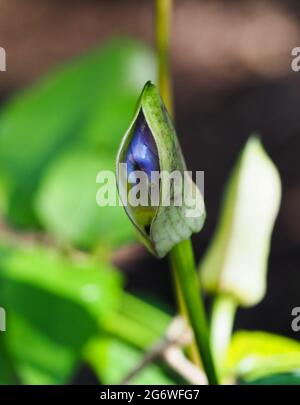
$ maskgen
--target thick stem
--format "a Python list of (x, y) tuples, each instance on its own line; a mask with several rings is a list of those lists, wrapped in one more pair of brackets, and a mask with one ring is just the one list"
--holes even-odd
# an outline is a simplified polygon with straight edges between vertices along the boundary
[(201, 299), (200, 290), (199, 279), (196, 271), (194, 257), (191, 242), (189, 239), (180, 243), (173, 248), (170, 254), (172, 265), (177, 277), (185, 303), (188, 320), (192, 328), (199, 353), (202, 361), (203, 367), (207, 376), (209, 384), (218, 384), (218, 379), (210, 347), (208, 327), (203, 303)]
[(210, 329), (211, 333), (210, 340), (213, 353), (215, 361), (217, 362), (219, 367), (221, 366), (226, 358), (227, 351), (230, 341), (232, 333), (233, 324), (237, 306), (233, 298), (227, 295), (221, 294), (216, 297), (213, 303)]

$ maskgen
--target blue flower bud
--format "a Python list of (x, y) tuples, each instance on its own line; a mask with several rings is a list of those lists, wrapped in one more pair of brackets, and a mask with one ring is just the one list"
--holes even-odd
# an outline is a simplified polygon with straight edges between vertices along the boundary
[[(183, 240), (188, 239), (193, 232), (197, 232), (202, 228), (205, 217), (205, 209), (203, 199), (199, 190), (192, 180), (191, 176), (186, 173), (186, 166), (176, 134), (175, 130), (157, 90), (153, 83), (147, 82), (143, 90), (137, 108), (132, 121), (122, 140), (117, 157), (117, 182), (121, 200), (128, 216), (136, 227), (143, 242), (158, 257), (164, 257), (175, 245)], [(176, 182), (169, 180), (174, 173), (179, 175), (181, 181)], [(126, 169), (124, 174), (123, 167), (126, 162)], [(192, 210), (193, 215), (189, 215)]]
[(157, 148), (149, 127), (142, 112), (141, 111), (137, 119), (133, 135), (127, 151), (126, 158), (127, 167), (128, 175), (133, 172), (139, 170), (145, 172), (151, 181), (151, 172), (155, 171), (159, 171), (159, 160)]

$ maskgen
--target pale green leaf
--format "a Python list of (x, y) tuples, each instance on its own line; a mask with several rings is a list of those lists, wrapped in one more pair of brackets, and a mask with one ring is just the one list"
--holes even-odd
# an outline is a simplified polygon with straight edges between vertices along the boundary
[(300, 342), (281, 336), (265, 332), (255, 331), (238, 331), (233, 337), (228, 353), (227, 361), (226, 365), (227, 371), (236, 376), (242, 377), (246, 380), (251, 380), (274, 374), (300, 371)]

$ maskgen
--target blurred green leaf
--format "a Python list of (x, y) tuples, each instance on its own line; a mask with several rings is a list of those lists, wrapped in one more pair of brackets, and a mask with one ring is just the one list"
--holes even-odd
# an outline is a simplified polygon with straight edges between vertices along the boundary
[(234, 335), (229, 349), (226, 368), (232, 374), (236, 376), (241, 377), (246, 380), (252, 380), (279, 373), (285, 373), (295, 371), (300, 371), (300, 343), (294, 340), (265, 332), (253, 331), (238, 331)]
[(120, 313), (129, 316), (136, 322), (142, 326), (144, 326), (156, 333), (157, 338), (158, 337), (162, 336), (165, 332), (168, 326), (172, 320), (172, 316), (164, 311), (166, 310), (159, 307), (158, 306), (157, 298), (155, 301), (155, 305), (149, 302), (147, 302), (145, 298), (142, 299), (138, 297), (127, 293), (123, 293), (122, 300), (120, 308)]
[(17, 373), (22, 382), (26, 384), (60, 384), (66, 382), (74, 371), (83, 347), (89, 339), (99, 333), (99, 326), (104, 328), (106, 321), (119, 304), (121, 289), (120, 276), (108, 266), (82, 257), (73, 260), (62, 256), (52, 250), (37, 248), (31, 249), (3, 250), (0, 259), (0, 306), (4, 307), (7, 315), (6, 348)]
[(0, 173), (0, 218), (6, 214), (7, 212), (8, 203), (9, 195), (9, 186), (7, 180), (1, 172)]
[(106, 324), (106, 329), (109, 334), (115, 336), (139, 349), (144, 350), (159, 340), (165, 333), (172, 319), (171, 317), (160, 309), (126, 292), (124, 292), (121, 299), (119, 310), (110, 318)]
[[(114, 246), (133, 239), (134, 233), (131, 225), (122, 207), (116, 206), (99, 207), (96, 202), (96, 193), (99, 186), (96, 182), (96, 175), (101, 170), (114, 170), (114, 161), (105, 157), (103, 152), (101, 157), (96, 153), (80, 149), (65, 153), (53, 162), (42, 181), (40, 189), (37, 195), (36, 204), (37, 212), (47, 230), (59, 240), (87, 247), (102, 242), (102, 246)], [(116, 187), (114, 183), (116, 199), (117, 197)]]
[(0, 360), (1, 358), (0, 365), (0, 384), (4, 384), (6, 385), (11, 384), (15, 384), (19, 383), (19, 381), (17, 377), (12, 359), (7, 349), (7, 340), (6, 333), (1, 332), (0, 337)]
[[(106, 325), (107, 336), (94, 339), (89, 342), (84, 352), (84, 356), (99, 377), (102, 383), (111, 384), (120, 382), (142, 359), (146, 351), (163, 337), (172, 318), (160, 309), (128, 293), (123, 293), (121, 300), (119, 310), (114, 313), (109, 319)], [(160, 363), (156, 362), (146, 367), (141, 373), (131, 381), (135, 384), (174, 384), (175, 380), (165, 368)]]
[[(86, 349), (86, 356), (85, 356), (103, 384), (118, 384), (131, 372), (142, 359), (144, 355), (143, 352), (124, 342), (118, 339), (112, 338), (114, 339), (100, 339), (92, 341)], [(145, 384), (150, 385), (176, 384), (176, 381), (157, 363), (152, 363), (147, 366), (130, 381), (130, 384)]]
[(12, 183), (10, 198), (9, 216), (16, 224), (27, 226), (36, 223), (31, 203), (41, 175), (51, 160), (62, 150), (68, 148), (76, 143), (86, 143), (98, 151), (100, 160), (105, 146), (114, 154), (114, 147), (118, 142), (132, 115), (137, 97), (146, 80), (153, 79), (155, 66), (153, 54), (141, 44), (129, 39), (112, 41), (107, 45), (65, 64), (47, 75), (34, 85), (13, 97), (0, 114), (0, 170)]
[(276, 374), (269, 376), (257, 379), (250, 382), (244, 382), (244, 384), (257, 385), (300, 385), (300, 374), (298, 373), (286, 373), (284, 374)]

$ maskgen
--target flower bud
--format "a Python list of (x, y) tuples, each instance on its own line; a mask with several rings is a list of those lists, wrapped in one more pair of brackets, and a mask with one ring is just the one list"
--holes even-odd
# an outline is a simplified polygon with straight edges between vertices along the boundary
[(137, 229), (145, 245), (158, 257), (163, 257), (177, 244), (183, 240), (188, 239), (193, 232), (198, 232), (202, 228), (205, 217), (205, 210), (202, 195), (186, 170), (186, 165), (177, 138), (176, 133), (169, 116), (155, 86), (151, 83), (147, 82), (141, 94), (133, 120), (123, 138), (117, 157), (117, 183), (121, 201), (123, 204), (127, 214)]
[(220, 221), (210, 246), (200, 266), (200, 275), (203, 287), (214, 293), (228, 294), (234, 297), (237, 303), (244, 306), (251, 306), (256, 304), (264, 297), (266, 289), (266, 280), (267, 264), (270, 247), (270, 240), (274, 224), (279, 208), (281, 196), (281, 184), (279, 174), (275, 166), (266, 153), (260, 141), (255, 137), (251, 137), (247, 143), (235, 168), (227, 186)]

